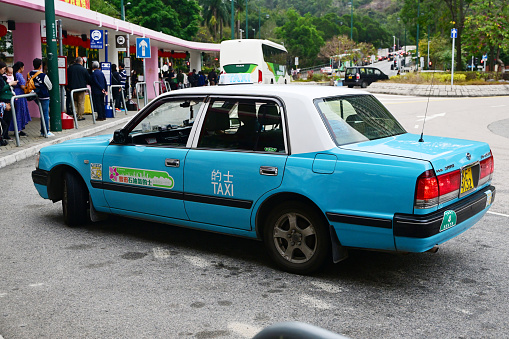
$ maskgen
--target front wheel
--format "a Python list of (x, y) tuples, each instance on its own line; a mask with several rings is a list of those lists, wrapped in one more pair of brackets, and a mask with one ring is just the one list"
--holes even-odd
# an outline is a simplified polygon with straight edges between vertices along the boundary
[(73, 172), (69, 171), (65, 173), (64, 180), (62, 200), (62, 205), (64, 220), (67, 225), (71, 227), (82, 225), (89, 221), (88, 206), (88, 189), (80, 176)]
[(364, 81), (361, 83), (361, 88), (366, 88), (367, 87), (367, 83), (368, 82)]
[(329, 231), (326, 224), (321, 216), (315, 210), (300, 202), (288, 202), (278, 206), (272, 211), (268, 217), (264, 235), (264, 241), (270, 255), (277, 265), (282, 269), (290, 273), (303, 274), (308, 274), (317, 270), (322, 267), (330, 253), (331, 248)]

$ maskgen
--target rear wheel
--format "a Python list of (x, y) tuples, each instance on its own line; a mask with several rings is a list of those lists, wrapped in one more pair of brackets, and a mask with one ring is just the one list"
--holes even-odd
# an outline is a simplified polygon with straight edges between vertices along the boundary
[(361, 83), (361, 88), (366, 88), (367, 87), (367, 83), (368, 82), (364, 81)]
[(64, 180), (62, 200), (62, 205), (64, 220), (67, 225), (71, 227), (82, 225), (89, 221), (88, 208), (89, 204), (88, 203), (89, 198), (88, 194), (88, 190), (85, 184), (79, 175), (69, 171), (65, 173)]
[(355, 86), (351, 85), (348, 85), (348, 88), (353, 88)]
[(323, 219), (315, 210), (300, 202), (288, 202), (280, 205), (272, 211), (268, 217), (264, 235), (264, 241), (270, 255), (277, 265), (282, 269), (288, 272), (299, 274), (308, 274), (317, 270), (322, 267), (330, 253), (330, 238), (327, 226)]

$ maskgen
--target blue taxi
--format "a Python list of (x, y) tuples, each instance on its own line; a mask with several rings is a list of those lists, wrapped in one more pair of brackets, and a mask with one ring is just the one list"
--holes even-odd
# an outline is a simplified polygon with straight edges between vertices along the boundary
[(334, 87), (287, 85), (240, 85), (192, 88), (164, 94), (154, 100), (121, 129), (113, 134), (72, 140), (41, 149), (32, 177), (39, 195), (54, 202), (62, 201), (64, 222), (71, 227), (98, 220), (105, 215), (111, 214), (263, 240), (270, 256), (281, 269), (294, 273), (305, 274), (315, 271), (328, 261), (346, 259), (349, 248), (405, 252), (425, 252), (455, 237), (475, 224), (487, 211), (495, 199), (495, 189), (491, 184), (495, 164), (489, 145), (483, 142), (428, 136), (421, 140), (419, 135), (409, 134), (375, 97), (366, 92)]

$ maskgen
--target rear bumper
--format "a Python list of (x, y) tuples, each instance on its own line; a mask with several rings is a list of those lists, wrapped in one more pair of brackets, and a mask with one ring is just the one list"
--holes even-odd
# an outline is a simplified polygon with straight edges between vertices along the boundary
[[(393, 229), (396, 248), (398, 251), (419, 252), (424, 252), (436, 245), (440, 244), (453, 238), (471, 227), (482, 218), (483, 215), (487, 212), (494, 200), (496, 190), (494, 186), (489, 186), (459, 202), (451, 205), (432, 213), (420, 216), (412, 214), (395, 214), (393, 222)], [(456, 222), (454, 226), (441, 231), (441, 228), (445, 212), (451, 213), (452, 210), (456, 216)]]

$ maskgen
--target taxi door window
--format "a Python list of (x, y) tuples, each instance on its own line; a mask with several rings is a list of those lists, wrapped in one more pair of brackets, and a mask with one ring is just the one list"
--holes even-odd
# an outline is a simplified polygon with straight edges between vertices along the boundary
[(285, 153), (286, 151), (284, 141), (283, 128), (281, 116), (281, 108), (277, 103), (273, 102), (257, 100), (225, 100), (217, 99), (210, 102), (208, 107), (198, 143), (198, 148), (222, 149)]
[(139, 145), (162, 146), (185, 147), (189, 137), (195, 117), (203, 104), (203, 98), (195, 99), (184, 99), (161, 102), (161, 104), (153, 108), (151, 112), (146, 116), (130, 131), (129, 136), (133, 144)]

